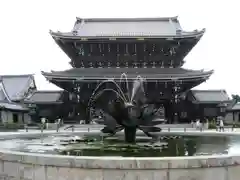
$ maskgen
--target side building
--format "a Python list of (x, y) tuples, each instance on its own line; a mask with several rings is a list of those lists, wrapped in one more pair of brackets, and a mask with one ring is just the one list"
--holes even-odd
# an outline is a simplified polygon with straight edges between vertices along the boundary
[(57, 119), (61, 119), (66, 122), (75, 122), (77, 121), (76, 117), (78, 116), (73, 116), (75, 105), (74, 101), (70, 101), (69, 97), (71, 97), (69, 93), (65, 91), (60, 90), (54, 91), (49, 91), (43, 90), (45, 91), (36, 91), (24, 100), (24, 102), (29, 108), (29, 114), (33, 122), (38, 123), (40, 123), (41, 119), (41, 118), (45, 118), (49, 123), (54, 123)]
[(232, 105), (233, 100), (230, 99), (226, 91), (224, 90), (192, 90), (187, 93), (183, 108), (182, 113), (183, 117), (185, 117), (188, 122), (191, 120), (199, 119), (204, 121), (204, 120), (208, 119), (209, 120), (213, 120), (217, 118), (218, 116), (222, 116), (225, 117), (227, 109)]
[(0, 76), (0, 123), (27, 123), (31, 121), (31, 119), (29, 115), (29, 110), (27, 106), (23, 103), (24, 99), (31, 95), (35, 90), (36, 92), (36, 86), (35, 82), (34, 77), (31, 73), (26, 75), (4, 75)]

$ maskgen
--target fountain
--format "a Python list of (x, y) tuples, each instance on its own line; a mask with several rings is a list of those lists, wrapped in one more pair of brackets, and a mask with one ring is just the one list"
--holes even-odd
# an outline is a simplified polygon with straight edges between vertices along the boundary
[[(124, 130), (125, 136), (125, 142), (130, 143), (135, 143), (136, 138), (136, 134), (137, 128), (144, 132), (147, 136), (152, 137), (156, 137), (150, 133), (153, 132), (160, 132), (162, 128), (154, 126), (165, 121), (161, 119), (157, 116), (158, 110), (154, 104), (148, 104), (146, 101), (143, 83), (144, 83), (144, 80), (139, 74), (132, 82), (130, 85), (126, 73), (122, 73), (120, 79), (120, 84), (113, 80), (106, 80), (100, 83), (93, 92), (88, 104), (90, 110), (90, 117), (100, 124), (104, 124), (106, 126), (101, 130), (103, 133), (107, 133), (113, 136), (117, 132)], [(97, 108), (99, 109), (94, 108), (94, 104), (102, 94), (106, 92), (113, 92), (116, 98), (109, 103), (107, 108)], [(131, 84), (132, 89), (128, 88)]]
[[(51, 73), (41, 72), (49, 81), (68, 91), (77, 95), (76, 102), (82, 105), (81, 109), (85, 118), (86, 105), (90, 120), (98, 122), (102, 128), (94, 131), (78, 130), (71, 125), (72, 131), (65, 130), (49, 131), (42, 129), (38, 132), (34, 131), (0, 134), (0, 179), (45, 180), (71, 179), (92, 180), (131, 180), (135, 179), (144, 180), (210, 180), (214, 179), (223, 180), (238, 180), (240, 175), (239, 132), (225, 132), (186, 130), (175, 130), (167, 131), (162, 127), (156, 126), (164, 121), (159, 117), (159, 107), (149, 102), (145, 95), (145, 81), (143, 75), (151, 80), (147, 83), (157, 85), (154, 91), (148, 91), (156, 96), (163, 87), (162, 95), (166, 95), (166, 100), (175, 102), (175, 107), (179, 95), (204, 82), (209, 78), (213, 71), (196, 71), (183, 69), (184, 58), (201, 38), (206, 30), (189, 32), (182, 29), (176, 16), (169, 18), (159, 18), (101, 19), (84, 19), (78, 18), (72, 31), (68, 33), (56, 32), (50, 32), (55, 41), (71, 59), (72, 69), (64, 71), (52, 71)], [(104, 80), (95, 89), (91, 95), (93, 88), (100, 79)], [(117, 77), (122, 72), (128, 72), (129, 80), (126, 73), (122, 73), (120, 78), (110, 79), (112, 77)], [(98, 103), (106, 92), (108, 96), (102, 102)], [(101, 133), (107, 134), (107, 138), (102, 138)], [(152, 95), (149, 99), (156, 98)]]

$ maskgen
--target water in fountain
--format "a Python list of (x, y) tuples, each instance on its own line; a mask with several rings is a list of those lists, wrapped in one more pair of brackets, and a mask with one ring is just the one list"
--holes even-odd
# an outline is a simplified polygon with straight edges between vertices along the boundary
[(122, 141), (122, 137), (119, 133), (116, 137), (108, 137), (102, 141), (101, 137), (97, 134), (93, 135), (90, 134), (81, 136), (59, 134), (59, 135), (46, 136), (41, 137), (27, 138), (8, 139), (4, 140), (5, 139), (0, 140), (0, 145), (1, 149), (35, 153), (54, 154), (72, 155), (81, 156), (108, 156), (153, 157), (180, 156), (186, 156), (219, 155), (223, 154), (234, 155), (239, 155), (240, 141), (238, 137), (230, 136), (205, 137), (173, 136), (161, 136), (161, 143), (159, 141), (153, 144), (149, 144), (149, 138), (138, 135), (137, 142), (136, 144), (127, 144)]

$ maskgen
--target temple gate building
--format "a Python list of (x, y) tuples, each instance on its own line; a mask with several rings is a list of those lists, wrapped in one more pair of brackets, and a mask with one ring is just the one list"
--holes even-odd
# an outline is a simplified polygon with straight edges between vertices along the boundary
[[(214, 71), (193, 70), (182, 68), (185, 62), (184, 59), (187, 55), (198, 42), (204, 34), (206, 29), (190, 31), (186, 31), (182, 29), (177, 17), (168, 17), (166, 18), (101, 18), (87, 19), (77, 18), (72, 31), (68, 32), (57, 32), (49, 31), (56, 43), (69, 57), (72, 68), (65, 71), (42, 72), (46, 79), (69, 93), (68, 100), (76, 104), (75, 116), (81, 119), (89, 120), (88, 109), (88, 102), (96, 86), (104, 80), (111, 79), (119, 83), (121, 73), (126, 73), (130, 83), (139, 75), (145, 79), (144, 86), (148, 102), (153, 103), (164, 109), (164, 115), (169, 123), (178, 122), (189, 116), (186, 108), (189, 107), (187, 95), (192, 88), (206, 81)], [(109, 94), (104, 97), (109, 98)], [(185, 116), (183, 112), (186, 112)]]

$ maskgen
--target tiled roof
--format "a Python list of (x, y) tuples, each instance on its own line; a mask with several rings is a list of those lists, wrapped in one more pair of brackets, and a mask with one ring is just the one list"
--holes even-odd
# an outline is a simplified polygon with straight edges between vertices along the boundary
[(201, 102), (212, 103), (210, 102), (216, 103), (220, 103), (226, 101), (230, 101), (230, 99), (225, 90), (193, 90), (191, 91), (193, 95), (196, 100), (196, 101)]
[(166, 79), (179, 78), (189, 78), (204, 77), (208, 77), (214, 72), (212, 71), (208, 71), (206, 72), (201, 70), (199, 71), (183, 69), (184, 68), (74, 68), (69, 70), (63, 71), (53, 71), (50, 73), (42, 72), (42, 74), (46, 77), (61, 78), (65, 78), (69, 79), (74, 78), (78, 79), (79, 78), (93, 79), (110, 78), (120, 78), (120, 77), (122, 73), (126, 73), (128, 78), (135, 78), (139, 75), (140, 75), (145, 78), (145, 77), (151, 79), (163, 79), (168, 78)]
[(240, 110), (240, 103), (236, 103), (230, 110)]
[(29, 98), (25, 99), (26, 102), (41, 103), (46, 103), (57, 102), (61, 102), (60, 99), (63, 92), (64, 91), (35, 91)]
[[(33, 75), (31, 74), (29, 75), (4, 75), (0, 76), (1, 84), (1, 90), (10, 101), (16, 101), (24, 99), (24, 98), (26, 95), (27, 91), (28, 91), (30, 86), (33, 85), (35, 86), (34, 79)], [(0, 98), (4, 98), (2, 97), (0, 96)], [(0, 100), (4, 100), (2, 99), (0, 99)]]
[(177, 18), (178, 17), (168, 17), (166, 18), (100, 18), (86, 19), (78, 18), (73, 29), (72, 33), (55, 33), (51, 32), (54, 36), (60, 35), (65, 36), (86, 37), (90, 38), (91, 37), (149, 37), (182, 36), (186, 35), (195, 36), (203, 36), (204, 30), (200, 31), (196, 31), (188, 32), (183, 31)]

